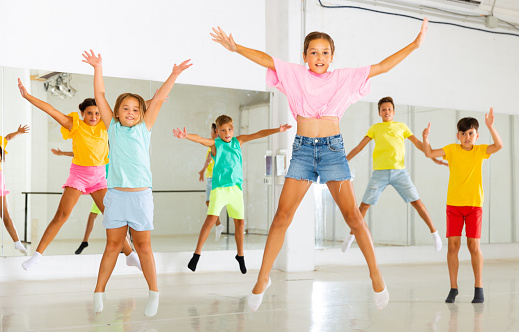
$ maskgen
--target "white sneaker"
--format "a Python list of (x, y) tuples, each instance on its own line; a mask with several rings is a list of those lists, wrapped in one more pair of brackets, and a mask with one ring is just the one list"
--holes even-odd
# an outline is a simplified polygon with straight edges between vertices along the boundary
[(355, 240), (355, 235), (351, 234), (343, 241), (343, 242), (341, 246), (341, 251), (344, 253), (346, 253), (352, 244)]
[(220, 238), (222, 233), (225, 229), (225, 228), (221, 223), (220, 225), (216, 226), (215, 235), (215, 241), (217, 241), (218, 242)]

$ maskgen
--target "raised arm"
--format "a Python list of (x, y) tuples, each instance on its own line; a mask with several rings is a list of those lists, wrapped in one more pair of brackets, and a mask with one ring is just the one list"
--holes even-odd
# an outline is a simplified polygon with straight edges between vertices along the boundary
[(48, 114), (54, 119), (62, 126), (70, 131), (72, 129), (73, 123), (72, 117), (64, 114), (57, 110), (51, 105), (29, 94), (18, 77), (18, 86), (22, 97), (28, 101), (36, 107)]
[(226, 35), (224, 31), (219, 27), (217, 28), (213, 28), (213, 33), (209, 33), (213, 38), (212, 40), (220, 44), (228, 50), (232, 52), (235, 52), (256, 63), (262, 66), (270, 69), (275, 70), (274, 61), (272, 57), (264, 52), (252, 49), (236, 44), (233, 38), (232, 34)]
[(71, 151), (61, 151), (60, 149), (56, 149), (52, 148), (51, 151), (54, 155), (61, 156), (65, 156), (74, 157), (74, 153)]
[(183, 131), (178, 128), (177, 129), (173, 129), (173, 134), (178, 138), (183, 139), (187, 139), (197, 143), (199, 143), (205, 146), (210, 147), (214, 145), (215, 144), (215, 140), (202, 137), (196, 134), (191, 134), (187, 133), (185, 126), (183, 130)]
[(111, 108), (108, 103), (105, 96), (105, 88), (103, 79), (102, 68), (102, 59), (100, 53), (96, 56), (91, 49), (89, 54), (87, 50), (82, 54), (85, 59), (81, 61), (89, 64), (94, 67), (94, 95), (96, 102), (96, 104), (100, 112), (102, 121), (108, 129), (113, 116), (113, 113)]
[(369, 142), (372, 138), (365, 136), (357, 146), (350, 151), (346, 157), (347, 160), (349, 161), (359, 153)]
[[(416, 146), (417, 150), (418, 149), (423, 152), (424, 152), (424, 145), (416, 136), (412, 135), (407, 138)], [(447, 163), (442, 160), (437, 159), (435, 158), (431, 158), (432, 161), (439, 165), (443, 165), (448, 166), (448, 163)]]
[(437, 158), (445, 156), (445, 151), (442, 149), (432, 149), (428, 140), (428, 136), (430, 132), (430, 123), (429, 123), (427, 128), (424, 129), (423, 134), (423, 151), (428, 158)]
[(5, 140), (8, 141), (9, 141), (22, 134), (28, 133), (30, 129), (28, 125), (23, 125), (25, 126), (20, 125), (17, 131), (16, 131), (5, 136)]
[(184, 61), (179, 65), (174, 65), (172, 72), (168, 78), (159, 89), (155, 94), (149, 104), (149, 107), (144, 115), (144, 119), (147, 129), (151, 130), (157, 117), (163, 102), (167, 97), (179, 75), (186, 69), (190, 67), (193, 64), (189, 64), (190, 59)]
[(485, 114), (485, 122), (491, 134), (494, 143), (493, 144), (488, 146), (487, 149), (487, 154), (492, 154), (498, 151), (503, 147), (503, 143), (500, 136), (497, 132), (493, 125), (494, 123), (494, 117), (493, 108), (490, 108), (489, 114)]
[(292, 127), (291, 125), (285, 124), (286, 125), (282, 125), (278, 128), (261, 130), (255, 133), (246, 135), (240, 135), (236, 137), (239, 141), (240, 145), (249, 141), (261, 138), (278, 133), (284, 132)]
[(371, 66), (370, 72), (368, 77), (373, 77), (383, 73), (386, 73), (397, 65), (414, 51), (420, 47), (424, 39), (427, 28), (428, 19), (426, 17), (423, 21), (420, 32), (414, 41), (407, 46), (396, 53), (390, 56), (379, 63)]

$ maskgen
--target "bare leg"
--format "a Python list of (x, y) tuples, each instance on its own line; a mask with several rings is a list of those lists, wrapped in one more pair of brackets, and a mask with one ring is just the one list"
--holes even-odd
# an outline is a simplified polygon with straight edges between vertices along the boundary
[(273, 264), (283, 245), (286, 231), (291, 223), (298, 207), (310, 186), (310, 182), (303, 180), (297, 180), (290, 178), (286, 178), (280, 197), (278, 207), (269, 231), (263, 257), (262, 263), (257, 282), (252, 292), (254, 294), (259, 294), (263, 293), (267, 286), (269, 279), (269, 275)]
[(483, 260), (483, 256), (480, 247), (480, 239), (474, 238), (467, 238), (467, 244), (471, 257), (472, 266), (474, 274), (475, 280), (475, 287), (482, 288), (482, 278)]
[[(367, 212), (371, 205), (366, 204), (362, 202), (361, 203), (359, 207), (359, 210), (361, 214), (363, 219), (364, 219)], [(353, 234), (353, 231), (350, 230), (350, 234)]]
[(461, 244), (461, 237), (459, 236), (448, 237), (448, 250), (447, 259), (449, 272), (450, 282), (451, 288), (458, 289), (457, 281), (457, 277), (458, 273), (459, 265), (458, 255)]
[(424, 221), (430, 230), (431, 233), (435, 233), (436, 229), (426, 208), (422, 201), (420, 199), (415, 201), (411, 202), (411, 204), (416, 210), (420, 216)]
[(104, 293), (105, 291), (106, 285), (116, 264), (117, 258), (125, 241), (128, 227), (124, 226), (119, 228), (111, 229), (106, 229), (107, 236), (107, 240), (105, 248), (100, 265), (97, 282), (95, 290), (96, 293)]
[[(215, 225), (218, 226), (221, 224), (219, 217), (218, 215), (217, 218)], [(209, 201), (206, 201), (206, 205), (208, 208), (209, 204)]]
[(201, 229), (198, 241), (195, 252), (196, 254), (200, 255), (201, 253), (202, 248), (213, 226), (218, 218), (218, 216), (211, 215), (207, 215), (206, 219)]
[(51, 242), (55, 237), (63, 225), (67, 220), (73, 208), (76, 204), (78, 200), (82, 193), (78, 190), (70, 187), (65, 187), (64, 192), (62, 196), (57, 210), (55, 216), (49, 224), (46, 229), (40, 241), (36, 250), (38, 253), (42, 254)]
[(88, 242), (89, 237), (93, 229), (94, 224), (96, 217), (97, 219), (97, 214), (95, 213), (90, 212), (89, 214), (87, 223), (83, 240), (83, 242)]
[(244, 220), (242, 219), (234, 219), (235, 227), (235, 239), (237, 247), (237, 252), (238, 256), (244, 256), (243, 248), (244, 238)]
[(366, 260), (370, 273), (370, 277), (372, 281), (373, 290), (378, 293), (383, 291), (385, 289), (385, 285), (377, 265), (373, 244), (369, 230), (359, 210), (356, 205), (356, 201), (353, 186), (351, 181), (329, 181), (327, 184), (331, 194), (341, 211), (346, 222), (353, 232), (356, 238), (358, 244)]
[(143, 273), (149, 287), (149, 290), (153, 291), (158, 292), (157, 280), (156, 273), (155, 263), (153, 254), (151, 246), (151, 240), (150, 231), (136, 231), (133, 229), (131, 229), (133, 240), (135, 247), (136, 251), (139, 256)]
[[(107, 189), (101, 189), (90, 194), (94, 201), (97, 206), (102, 213), (104, 213), (104, 209), (105, 209), (103, 201), (105, 195), (107, 191)], [(133, 251), (130, 244), (128, 239), (126, 239), (123, 245), (122, 251), (126, 256), (130, 255)]]
[(2, 218), (6, 229), (8, 233), (14, 242), (20, 241), (19, 240), (16, 229), (9, 214), (8, 209), (8, 205), (7, 198), (6, 196), (2, 196)]

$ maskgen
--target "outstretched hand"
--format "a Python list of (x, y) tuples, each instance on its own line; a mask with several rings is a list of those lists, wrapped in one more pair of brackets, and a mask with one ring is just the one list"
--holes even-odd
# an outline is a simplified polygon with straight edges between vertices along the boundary
[(22, 128), (22, 125), (20, 125), (17, 131), (20, 134), (28, 133), (30, 129), (30, 127), (28, 125), (24, 125)]
[(279, 131), (282, 132), (283, 132), (291, 128), (292, 128), (292, 126), (288, 124), (283, 124), (285, 125), (281, 125), (279, 128)]
[(428, 20), (429, 19), (425, 18), (424, 17), (420, 32), (416, 38), (414, 42), (417, 48), (420, 47), (425, 37), (425, 34), (427, 30)]
[(205, 171), (203, 170), (199, 172), (199, 181), (202, 182), (204, 181), (204, 175)]
[(182, 132), (178, 127), (177, 129), (173, 129), (173, 133), (177, 138), (184, 139), (187, 137), (188, 133), (186, 131), (185, 126)]
[(423, 139), (426, 140), (424, 139), (428, 139), (428, 136), (430, 132), (430, 125), (431, 127), (430, 123), (429, 123), (427, 128), (425, 128), (422, 135), (423, 135)]
[(63, 153), (59, 148), (57, 149), (52, 148), (51, 151), (54, 155), (60, 156), (64, 154)]
[(493, 108), (490, 108), (490, 109), (489, 113), (485, 114), (485, 123), (489, 128), (493, 126), (494, 120), (494, 115)]
[(181, 74), (183, 71), (193, 65), (188, 62), (192, 59), (189, 59), (184, 61), (179, 65), (177, 66), (175, 63), (173, 69), (173, 74), (177, 75), (177, 76)]
[(90, 55), (87, 50), (81, 55), (86, 59), (81, 61), (91, 65), (95, 68), (101, 67), (102, 65), (102, 59), (100, 54), (98, 54), (97, 57), (91, 49), (90, 51)]
[(224, 31), (219, 27), (217, 29), (213, 27), (212, 29), (214, 33), (210, 33), (210, 34), (213, 38), (212, 40), (218, 43), (219, 43), (228, 50), (232, 52), (236, 52), (237, 46), (234, 40), (233, 39), (232, 34), (226, 35)]
[(442, 160), (435, 158), (431, 158), (433, 162), (439, 165), (441, 165), (448, 166), (448, 163)]
[(19, 77), (18, 80), (18, 87), (20, 91), (22, 97), (26, 99), (29, 94), (28, 93), (26, 89), (23, 85)]

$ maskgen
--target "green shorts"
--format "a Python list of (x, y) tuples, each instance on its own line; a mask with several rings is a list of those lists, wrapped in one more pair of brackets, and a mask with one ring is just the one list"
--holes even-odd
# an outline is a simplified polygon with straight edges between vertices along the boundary
[(207, 214), (216, 216), (220, 215), (221, 210), (225, 205), (227, 208), (228, 214), (230, 218), (237, 219), (244, 219), (244, 207), (243, 192), (237, 185), (229, 187), (221, 187), (211, 190), (209, 201), (209, 205)]
[(99, 209), (95, 203), (94, 201), (92, 204), (92, 206), (90, 212), (96, 214), (100, 214), (102, 213)]

